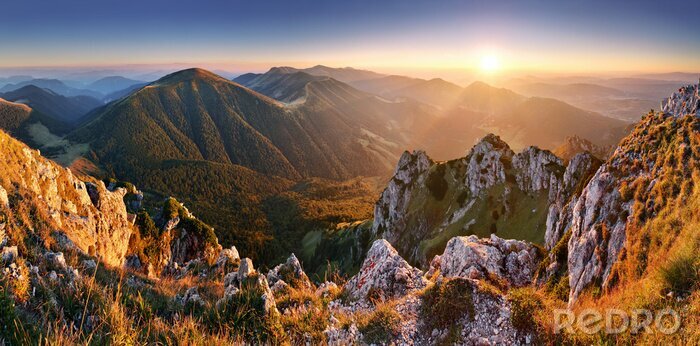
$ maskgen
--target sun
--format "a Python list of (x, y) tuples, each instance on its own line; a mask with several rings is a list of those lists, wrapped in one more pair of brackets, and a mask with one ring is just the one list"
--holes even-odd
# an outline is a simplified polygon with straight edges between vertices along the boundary
[(481, 60), (480, 67), (483, 72), (488, 72), (486, 73), (494, 72), (500, 68), (500, 62), (497, 56), (493, 55), (486, 55), (481, 58)]

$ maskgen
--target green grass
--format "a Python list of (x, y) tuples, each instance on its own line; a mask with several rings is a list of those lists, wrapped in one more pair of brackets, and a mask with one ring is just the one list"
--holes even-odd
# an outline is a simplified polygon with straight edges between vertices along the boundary
[[(506, 184), (500, 184), (489, 188), (467, 213), (458, 220), (454, 220), (441, 232), (419, 242), (420, 253), (428, 259), (435, 255), (442, 253), (448, 241), (455, 236), (464, 236), (474, 234), (480, 237), (489, 237), (495, 224), (496, 235), (502, 238), (524, 240), (539, 244), (544, 243), (544, 237), (548, 204), (548, 197), (546, 191), (530, 196), (517, 189), (512, 189), (508, 200), (511, 210), (506, 214), (502, 214), (502, 202), (497, 202), (503, 195)], [(444, 207), (442, 202), (437, 206), (426, 206), (426, 209)], [(457, 208), (455, 200), (449, 208)], [(494, 217), (494, 211), (498, 211), (498, 218)], [(454, 190), (453, 195), (459, 193)]]

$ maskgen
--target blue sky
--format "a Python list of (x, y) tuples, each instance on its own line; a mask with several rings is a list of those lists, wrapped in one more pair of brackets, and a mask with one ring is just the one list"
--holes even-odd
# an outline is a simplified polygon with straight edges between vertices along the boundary
[(178, 1), (144, 0), (139, 1), (23, 0), (2, 3), (0, 9), (0, 66), (105, 66), (135, 64), (196, 64), (213, 68), (254, 70), (276, 65), (306, 66), (319, 63), (335, 66), (352, 66), (387, 70), (476, 69), (484, 55), (497, 56), (504, 69), (520, 70), (585, 71), (643, 71), (656, 72), (700, 70), (700, 1), (519, 1), (494, 3), (482, 1), (418, 1), (414, 0), (346, 1)]

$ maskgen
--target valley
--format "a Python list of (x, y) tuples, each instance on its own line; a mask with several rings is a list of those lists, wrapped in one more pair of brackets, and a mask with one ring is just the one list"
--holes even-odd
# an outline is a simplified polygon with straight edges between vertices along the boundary
[[(106, 104), (57, 94), (31, 85), (1, 95), (0, 112), (4, 174), (0, 184), (0, 237), (10, 296), (0, 294), (0, 303), (22, 302), (13, 319), (27, 321), (26, 312), (60, 317), (66, 323), (82, 326), (67, 337), (78, 341), (89, 335), (107, 343), (117, 342), (105, 334), (116, 317), (133, 327), (146, 320), (161, 334), (183, 313), (189, 331), (215, 341), (232, 332), (239, 342), (298, 344), (302, 339), (334, 344), (414, 342), (432, 344), (453, 340), (523, 343), (559, 341), (544, 316), (557, 308), (599, 306), (618, 296), (625, 305), (632, 289), (643, 284), (684, 297), (677, 304), (696, 306), (696, 284), (666, 280), (676, 262), (664, 263), (664, 255), (697, 266), (694, 213), (699, 85), (685, 86), (634, 125), (553, 99), (527, 96), (478, 82), (462, 88), (442, 80), (424, 80), (319, 66), (310, 69), (274, 68), (263, 74), (242, 75), (232, 81), (196, 67), (176, 72), (142, 86), (135, 80), (111, 79), (98, 83), (105, 92), (136, 82), (130, 92)], [(92, 304), (86, 320), (65, 314), (73, 298), (88, 307), (84, 291), (95, 289), (104, 305)], [(62, 292), (53, 309), (23, 290), (29, 285), (49, 296)], [(29, 329), (4, 334), (16, 343), (29, 342), (41, 331)], [(683, 337), (693, 337), (694, 314), (684, 313)], [(565, 343), (588, 342), (587, 335), (566, 335)], [(141, 312), (133, 319), (99, 308)], [(654, 336), (625, 335), (626, 340), (654, 342)], [(439, 309), (457, 300), (467, 302), (453, 311)], [(179, 334), (165, 337), (170, 343), (187, 337)], [(152, 340), (153, 336), (136, 333), (134, 340)], [(498, 322), (498, 334), (483, 326)], [(656, 305), (659, 299), (646, 294), (642, 298)], [(535, 315), (522, 316), (522, 309), (534, 309)]]

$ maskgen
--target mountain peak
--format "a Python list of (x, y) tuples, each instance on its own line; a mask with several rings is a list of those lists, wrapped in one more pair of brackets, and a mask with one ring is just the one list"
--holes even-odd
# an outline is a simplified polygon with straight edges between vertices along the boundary
[(175, 83), (199, 79), (210, 79), (208, 80), (217, 79), (224, 80), (228, 82), (226, 79), (210, 71), (200, 68), (191, 68), (179, 71), (178, 71), (165, 76), (158, 80), (155, 84), (160, 84)]

